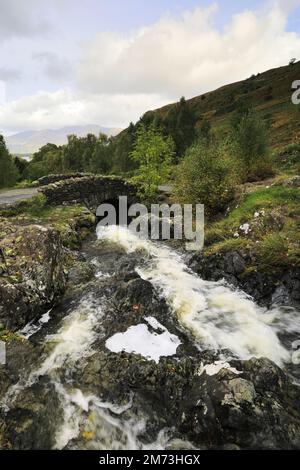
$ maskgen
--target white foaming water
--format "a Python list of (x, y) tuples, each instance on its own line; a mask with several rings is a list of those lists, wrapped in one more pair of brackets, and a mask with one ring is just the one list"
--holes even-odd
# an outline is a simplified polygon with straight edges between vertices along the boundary
[(52, 309), (48, 311), (39, 318), (36, 322), (33, 320), (26, 325), (25, 326), (25, 327), (18, 331), (18, 334), (26, 339), (28, 339), (34, 334), (38, 332), (43, 326), (49, 322), (50, 318), (50, 313)]
[[(70, 391), (57, 382), (56, 389), (59, 394), (64, 407), (64, 423), (58, 430), (56, 434), (56, 449), (63, 449), (67, 444), (72, 449), (107, 450), (136, 450), (140, 449), (161, 450), (165, 449), (167, 445), (174, 445), (178, 447), (178, 443), (172, 440), (168, 435), (169, 429), (163, 429), (159, 432), (155, 441), (151, 443), (147, 444), (140, 441), (139, 435), (146, 430), (146, 419), (142, 416), (135, 416), (125, 419), (121, 419), (121, 415), (132, 407), (132, 394), (128, 402), (122, 406), (117, 406), (111, 403), (101, 401), (98, 397), (91, 395), (84, 395), (81, 390), (77, 389)], [(70, 441), (77, 439), (73, 443)]]
[[(8, 411), (21, 391), (32, 386), (42, 376), (48, 376), (54, 385), (60, 401), (63, 412), (63, 421), (56, 431), (54, 448), (61, 449), (68, 445), (71, 448), (102, 450), (109, 450), (154, 449), (163, 450), (170, 441), (166, 430), (159, 431), (156, 441), (146, 445), (139, 440), (139, 435), (146, 430), (146, 420), (144, 416), (132, 416), (122, 420), (121, 415), (132, 407), (132, 395), (128, 402), (121, 406), (108, 402), (104, 402), (95, 395), (86, 395), (79, 389), (68, 385), (68, 378), (64, 384), (61, 379), (65, 374), (69, 375), (77, 361), (93, 354), (93, 344), (98, 335), (97, 330), (103, 314), (105, 299), (95, 299), (90, 296), (83, 299), (65, 318), (61, 327), (55, 335), (49, 335), (46, 339), (53, 347), (49, 354), (41, 365), (29, 375), (26, 381), (21, 381), (11, 387), (1, 405), (4, 410)], [(153, 319), (152, 326), (158, 327), (159, 323)]]
[(61, 328), (56, 334), (47, 336), (46, 341), (55, 345), (53, 350), (42, 364), (39, 369), (32, 374), (33, 378), (40, 375), (51, 374), (56, 369), (60, 368), (67, 363), (69, 367), (77, 360), (90, 355), (93, 353), (92, 344), (96, 338), (95, 327), (103, 315), (101, 303), (101, 298), (96, 305), (94, 299), (87, 297), (81, 301), (79, 305), (66, 317)]
[(222, 360), (218, 360), (213, 363), (203, 366), (201, 365), (200, 369), (198, 374), (200, 375), (204, 372), (206, 372), (206, 374), (211, 376), (214, 375), (218, 374), (218, 372), (222, 369), (226, 369), (238, 375), (238, 374), (242, 373), (242, 371), (238, 371), (237, 369), (233, 367), (227, 362)]
[(93, 353), (92, 345), (96, 337), (96, 334), (94, 329), (97, 323), (102, 316), (101, 298), (98, 306), (92, 298), (88, 297), (83, 299), (71, 313), (65, 317), (62, 326), (56, 334), (47, 336), (45, 341), (54, 345), (54, 347), (45, 360), (36, 370), (32, 371), (26, 380), (22, 379), (10, 388), (1, 403), (2, 409), (8, 410), (22, 390), (31, 386), (38, 381), (39, 377), (46, 375), (50, 376), (55, 384), (55, 371), (60, 369), (65, 365), (69, 370), (76, 361)]
[(146, 317), (145, 320), (155, 329), (162, 330), (163, 332), (159, 334), (150, 332), (146, 324), (140, 324), (130, 327), (123, 333), (116, 333), (106, 341), (106, 347), (113, 352), (119, 352), (123, 351), (140, 354), (146, 358), (151, 359), (158, 363), (161, 357), (166, 356), (172, 356), (176, 354), (177, 347), (182, 343), (177, 336), (172, 334), (153, 317)]
[[(146, 265), (137, 269), (141, 277), (151, 282), (161, 293), (166, 299), (177, 316), (182, 325), (191, 331), (202, 349), (228, 349), (242, 359), (247, 359), (253, 356), (260, 357), (268, 357), (279, 365), (291, 360), (290, 354), (281, 343), (277, 335), (281, 310), (277, 309), (267, 311), (259, 307), (244, 294), (238, 291), (234, 291), (220, 282), (204, 281), (187, 268), (182, 256), (165, 246), (141, 239), (125, 227), (117, 226), (102, 227), (98, 224), (97, 231), (98, 239), (107, 240), (120, 245), (129, 253), (141, 250), (146, 252), (151, 257)], [(286, 324), (287, 330), (300, 332), (299, 319), (297, 325), (293, 320), (293, 315), (280, 322)]]

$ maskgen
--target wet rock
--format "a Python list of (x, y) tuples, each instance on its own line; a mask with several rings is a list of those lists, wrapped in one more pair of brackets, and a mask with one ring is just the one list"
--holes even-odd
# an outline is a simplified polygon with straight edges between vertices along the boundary
[(22, 327), (36, 316), (44, 312), (61, 294), (64, 290), (66, 280), (64, 270), (64, 251), (59, 233), (51, 228), (46, 228), (38, 225), (18, 226), (6, 222), (2, 228), (5, 232), (0, 241), (0, 247), (5, 258), (5, 265), (6, 273), (0, 277), (0, 320), (8, 329), (15, 330)]
[(240, 361), (234, 365), (242, 372), (237, 378), (229, 371), (221, 370), (217, 375), (209, 376), (203, 373), (190, 395), (191, 399), (189, 408), (185, 413), (186, 420), (182, 425), (182, 431), (187, 432), (188, 437), (209, 447), (221, 447), (230, 443), (241, 448), (266, 449), (294, 449), (300, 447), (300, 439), (299, 390), (276, 365), (266, 359), (252, 359), (248, 361)]
[(203, 253), (197, 253), (188, 260), (189, 266), (199, 275), (204, 279), (216, 281), (223, 279), (234, 286), (237, 286), (251, 296), (261, 305), (268, 306), (275, 305), (279, 306), (284, 305), (299, 307), (300, 303), (300, 268), (295, 267), (285, 268), (284, 272), (280, 269), (266, 272), (260, 271), (256, 268), (257, 262), (256, 252), (249, 250), (240, 249), (238, 250), (231, 250), (225, 253), (218, 252), (207, 255)]
[(54, 386), (46, 379), (42, 378), (40, 381), (29, 388), (24, 388), (18, 395), (12, 408), (6, 412), (2, 418), (4, 422), (3, 428), (6, 442), (4, 447), (18, 450), (41, 449), (51, 449), (55, 442), (55, 433), (58, 425), (61, 421), (63, 414)]
[(73, 285), (77, 287), (81, 284), (85, 283), (89, 281), (94, 277), (95, 273), (95, 271), (91, 265), (91, 264), (85, 261), (77, 261), (73, 265), (68, 272), (68, 284), (72, 287)]
[[(27, 340), (15, 337), (17, 338), (8, 342), (6, 345), (6, 364), (1, 366), (0, 367), (0, 448), (5, 449), (15, 448), (16, 446), (15, 442), (17, 439), (22, 449), (21, 440), (23, 443), (23, 438), (17, 436), (17, 430), (20, 429), (19, 426), (26, 428), (25, 421), (26, 421), (25, 416), (26, 412), (21, 418), (22, 413), (19, 407), (17, 414), (7, 414), (3, 406), (5, 397), (11, 387), (26, 378), (30, 369), (37, 367), (41, 356), (41, 351), (39, 346), (34, 346)], [(20, 423), (15, 423), (15, 418), (11, 416), (20, 416)], [(32, 401), (32, 407), (34, 410), (34, 401)], [(22, 420), (25, 419), (24, 423), (22, 426)], [(25, 432), (25, 441), (27, 438)]]
[(237, 378), (231, 380), (228, 385), (229, 393), (225, 395), (223, 404), (228, 404), (233, 406), (240, 405), (246, 403), (253, 403), (256, 395), (255, 389), (252, 383), (241, 378)]
[[(264, 449), (300, 449), (300, 391), (283, 371), (272, 362), (266, 359), (252, 359), (247, 361), (231, 360), (229, 368), (221, 368), (217, 373), (207, 374), (203, 365), (213, 363), (217, 358), (216, 353), (211, 351), (200, 352), (182, 330), (162, 298), (158, 297), (150, 283), (141, 279), (134, 279), (127, 282), (122, 282), (113, 295), (111, 307), (102, 323), (102, 337), (95, 346), (96, 352), (89, 358), (84, 368), (78, 372), (85, 393), (101, 396), (103, 400), (120, 405), (128, 403), (133, 392), (132, 405), (123, 417), (146, 416), (147, 420), (146, 429), (141, 438), (150, 443), (162, 428), (173, 429), (174, 438), (191, 443), (197, 448)], [(106, 339), (117, 332), (124, 331), (131, 326), (144, 321), (145, 316), (150, 314), (155, 316), (169, 331), (177, 335), (182, 343), (173, 357), (162, 357), (157, 363), (138, 354), (125, 352), (115, 353), (108, 351), (105, 345)], [(133, 311), (132, 305), (139, 305), (139, 310)]]
[[(88, 354), (78, 358), (72, 367), (66, 362), (62, 367), (55, 370), (55, 379), (61, 381), (63, 387), (80, 389), (84, 396), (96, 396), (103, 402), (108, 402), (116, 406), (130, 404), (122, 414), (117, 416), (112, 413), (112, 418), (119, 419), (128, 426), (137, 419), (146, 421), (139, 437), (141, 443), (152, 444), (163, 429), (168, 431), (173, 439), (168, 448), (233, 449), (300, 449), (300, 391), (287, 374), (272, 362), (264, 358), (247, 360), (228, 359), (229, 363), (215, 364), (222, 354), (227, 357), (232, 355), (227, 351), (202, 351), (195, 343), (190, 333), (184, 330), (166, 302), (148, 281), (141, 279), (135, 271), (136, 261), (135, 255), (127, 255), (119, 249), (101, 247), (98, 243), (85, 254), (86, 259), (99, 258), (99, 269), (105, 266), (109, 273), (108, 278), (85, 278), (84, 260), (80, 261), (81, 266), (74, 270), (70, 279), (81, 283), (75, 297), (69, 288), (60, 307), (63, 312), (70, 310), (70, 306), (77, 305), (84, 292), (98, 305), (101, 301), (99, 320), (93, 329), (94, 341)], [(63, 415), (60, 402), (47, 375), (38, 379), (34, 386), (22, 391), (8, 413), (0, 417), (0, 447), (5, 448), (51, 448)], [(107, 339), (116, 334), (141, 323), (146, 323), (149, 315), (162, 325), (157, 328), (155, 321), (147, 325), (150, 332), (159, 335), (162, 327), (178, 337), (181, 343), (173, 356), (162, 356), (158, 362), (136, 353), (110, 351), (106, 346)], [(6, 391), (10, 380), (13, 384), (28, 364), (29, 371), (34, 369), (34, 356), (28, 350), (18, 368), (19, 361), (11, 359), (2, 383)], [(237, 277), (245, 258), (243, 253), (237, 252), (237, 256), (230, 259), (230, 276)], [(69, 445), (86, 448), (87, 444), (80, 433)], [(36, 365), (41, 351), (36, 343), (32, 348), (37, 352)], [(83, 417), (88, 421), (88, 411), (84, 408)]]

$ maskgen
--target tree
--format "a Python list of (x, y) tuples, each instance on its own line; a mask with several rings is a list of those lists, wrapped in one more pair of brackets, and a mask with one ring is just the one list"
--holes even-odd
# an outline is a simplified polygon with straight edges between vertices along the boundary
[(48, 171), (43, 161), (34, 161), (30, 162), (26, 170), (25, 175), (26, 173), (26, 178), (32, 181), (36, 180), (39, 178), (48, 174)]
[(127, 130), (123, 132), (113, 139), (110, 145), (112, 149), (114, 163), (113, 170), (118, 174), (123, 174), (131, 172), (136, 168), (137, 164), (131, 157), (131, 153), (132, 153), (136, 135), (135, 125), (131, 122)]
[(111, 170), (112, 164), (112, 158), (110, 146), (110, 141), (106, 135), (101, 132), (98, 138), (95, 143), (92, 155), (89, 164), (90, 171), (97, 173), (103, 174), (107, 174)]
[(236, 113), (232, 122), (233, 132), (232, 134), (236, 157), (241, 166), (242, 178), (245, 181), (255, 180), (272, 174), (272, 167), (268, 150), (268, 144), (267, 131), (265, 123), (251, 106), (248, 106), (243, 109), (239, 109)]
[(225, 209), (227, 205), (234, 195), (234, 191), (237, 181), (237, 177), (234, 162), (231, 157), (230, 146), (226, 143), (212, 143), (208, 146), (206, 142), (200, 140), (188, 149), (183, 160), (178, 167), (175, 182), (175, 193), (180, 203), (195, 204), (204, 204), (206, 216), (209, 216)]
[(175, 151), (174, 142), (170, 136), (165, 137), (156, 128), (153, 124), (147, 129), (144, 124), (140, 124), (137, 130), (134, 148), (131, 154), (132, 159), (139, 164), (137, 174), (134, 178), (135, 181), (141, 184), (142, 192), (145, 197), (150, 199), (156, 194), (158, 185), (166, 182), (169, 176), (170, 168)]
[(25, 159), (17, 156), (13, 159), (19, 175), (19, 178), (18, 178), (20, 181), (25, 178), (26, 170), (29, 164), (29, 162)]
[(202, 139), (208, 144), (211, 142), (212, 136), (211, 124), (210, 123), (207, 119), (204, 119), (201, 125), (200, 130), (200, 138)]
[(8, 150), (3, 136), (0, 134), (0, 187), (11, 186), (15, 184), (19, 176), (18, 171), (14, 163), (13, 159)]
[(35, 180), (41, 177), (50, 173), (62, 173), (64, 168), (63, 161), (62, 149), (55, 144), (47, 143), (34, 153), (32, 159), (29, 163), (26, 168), (23, 176), (31, 180)]
[(176, 147), (177, 156), (181, 156), (187, 148), (191, 145), (195, 138), (196, 134), (195, 126), (196, 124), (196, 117), (194, 112), (190, 105), (186, 101), (184, 97), (182, 97), (179, 102), (171, 108), (164, 122), (167, 132), (173, 139), (175, 143)]
[(81, 144), (81, 139), (76, 136), (77, 135), (72, 134), (67, 137), (68, 141), (67, 145), (64, 146), (63, 151), (63, 163), (65, 171), (82, 171), (84, 168), (84, 151)]

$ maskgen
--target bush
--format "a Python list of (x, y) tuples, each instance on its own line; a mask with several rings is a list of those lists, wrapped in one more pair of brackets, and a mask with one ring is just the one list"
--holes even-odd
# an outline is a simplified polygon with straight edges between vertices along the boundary
[(137, 137), (135, 142), (133, 151), (131, 153), (131, 157), (139, 166), (136, 176), (133, 179), (134, 182), (139, 184), (141, 188), (141, 196), (150, 199), (156, 196), (158, 185), (166, 183), (169, 177), (171, 165), (175, 153), (174, 148), (174, 143), (171, 137), (165, 137), (152, 123), (147, 129), (144, 124), (140, 124), (137, 130)]
[(2, 135), (0, 135), (0, 188), (12, 186), (16, 183), (20, 175), (12, 157), (9, 152), (6, 146), (5, 141)]
[(26, 201), (27, 205), (25, 212), (33, 216), (41, 216), (44, 212), (48, 210), (49, 206), (47, 206), (47, 200), (46, 196), (42, 194), (39, 194), (30, 199), (31, 200)]
[(233, 129), (232, 136), (235, 149), (236, 158), (240, 161), (242, 171), (241, 176), (243, 181), (254, 181), (274, 175), (272, 160), (268, 148), (267, 129), (265, 123), (252, 108), (245, 105), (236, 112), (232, 124)]
[(212, 143), (208, 145), (200, 141), (192, 146), (186, 153), (185, 157), (178, 167), (175, 185), (175, 194), (180, 202), (193, 204), (200, 203), (205, 204), (205, 213), (209, 216), (225, 209), (230, 201), (233, 199), (235, 187), (238, 180), (236, 168), (234, 160), (230, 156), (230, 147), (225, 143)]

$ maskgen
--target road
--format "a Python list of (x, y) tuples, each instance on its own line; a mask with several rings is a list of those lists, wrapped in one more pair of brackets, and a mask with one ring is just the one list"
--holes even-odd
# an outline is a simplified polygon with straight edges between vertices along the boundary
[[(24, 200), (29, 199), (36, 194), (37, 194), (38, 190), (37, 188), (25, 188), (23, 189), (0, 190), (0, 206), (5, 205), (9, 205)], [(172, 193), (173, 187), (169, 185), (161, 185), (163, 186), (159, 186), (159, 190), (167, 194)]]
[(7, 205), (22, 201), (23, 200), (29, 199), (36, 194), (37, 194), (37, 188), (26, 188), (22, 189), (16, 189), (6, 190), (0, 191), (0, 205)]

